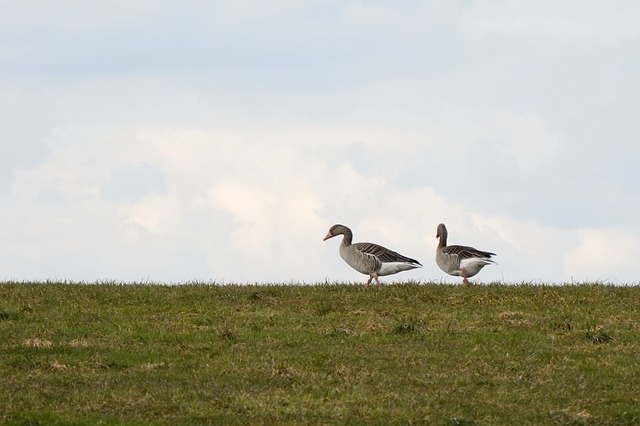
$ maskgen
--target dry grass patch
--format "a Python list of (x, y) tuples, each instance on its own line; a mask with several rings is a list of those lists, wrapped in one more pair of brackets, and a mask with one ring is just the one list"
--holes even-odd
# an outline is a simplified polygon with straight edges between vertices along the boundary
[(79, 339), (73, 339), (67, 344), (71, 347), (76, 348), (85, 348), (89, 347), (89, 343), (85, 340)]
[(29, 339), (25, 339), (22, 343), (22, 346), (35, 348), (39, 349), (48, 348), (52, 348), (53, 346), (53, 342), (49, 340), (38, 338), (27, 338)]
[(519, 311), (506, 311), (500, 313), (497, 315), (498, 319), (506, 323), (511, 326), (520, 327), (529, 327), (533, 325), (529, 318), (527, 314)]

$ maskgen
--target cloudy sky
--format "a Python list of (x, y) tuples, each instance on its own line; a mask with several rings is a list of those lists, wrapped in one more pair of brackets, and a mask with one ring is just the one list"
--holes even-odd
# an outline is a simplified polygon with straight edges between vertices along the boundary
[(460, 282), (438, 270), (434, 260), (436, 226), (443, 221), (449, 229), (449, 243), (470, 245), (497, 253), (498, 265), (485, 268), (473, 281), (556, 283), (594, 281), (621, 284), (638, 283), (637, 255), (640, 247), (640, 3), (632, 0), (340, 1), (229, 1), (117, 0), (89, 2), (76, 0), (5, 0), (0, 3), (0, 280), (51, 280), (251, 283), (365, 281), (338, 257), (339, 238), (322, 242), (329, 227), (338, 222), (353, 228), (355, 241), (373, 241), (421, 261), (425, 267), (383, 279)]

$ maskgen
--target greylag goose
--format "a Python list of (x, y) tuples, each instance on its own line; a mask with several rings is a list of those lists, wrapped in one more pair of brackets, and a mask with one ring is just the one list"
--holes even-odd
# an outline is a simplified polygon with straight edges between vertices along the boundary
[(447, 241), (448, 233), (445, 225), (441, 223), (437, 228), (436, 238), (439, 238), (439, 243), (436, 250), (436, 262), (440, 269), (453, 276), (463, 276), (463, 284), (468, 285), (469, 283), (467, 279), (477, 274), (484, 266), (496, 263), (490, 258), (496, 254), (494, 253), (478, 250), (472, 247), (456, 245), (447, 246)]
[(378, 277), (397, 273), (403, 271), (414, 269), (422, 266), (417, 260), (409, 258), (398, 253), (376, 244), (364, 242), (352, 244), (353, 234), (349, 228), (343, 225), (337, 224), (332, 226), (323, 240), (324, 241), (338, 235), (343, 235), (342, 242), (339, 247), (339, 253), (342, 259), (350, 266), (357, 271), (370, 276), (365, 286), (367, 289), (372, 280), (375, 280), (379, 289), (381, 285)]

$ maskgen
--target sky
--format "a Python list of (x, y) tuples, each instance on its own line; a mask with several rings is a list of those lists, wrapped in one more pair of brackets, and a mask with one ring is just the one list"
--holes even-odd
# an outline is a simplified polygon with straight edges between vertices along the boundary
[(375, 242), (420, 261), (425, 267), (383, 278), (382, 283), (412, 280), (459, 284), (461, 278), (448, 276), (435, 265), (436, 226), (446, 223), (450, 242), (497, 253), (497, 265), (485, 267), (472, 282), (533, 283), (601, 282), (615, 284), (639, 284), (636, 254), (640, 252), (640, 31), (640, 2), (629, 0), (580, 0), (352, 1), (314, 0), (231, 1), (117, 0), (89, 2), (76, 0), (3, 0), (0, 9), (0, 280), (44, 280), (146, 282), (284, 283), (365, 282), (367, 277), (351, 269), (338, 256), (339, 237), (322, 242), (330, 226), (339, 222), (352, 228), (355, 241)]

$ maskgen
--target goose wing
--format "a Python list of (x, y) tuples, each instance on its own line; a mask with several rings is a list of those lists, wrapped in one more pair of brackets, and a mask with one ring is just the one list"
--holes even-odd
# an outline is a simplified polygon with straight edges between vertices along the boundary
[(495, 253), (483, 251), (468, 246), (452, 245), (450, 246), (442, 247), (442, 253), (447, 255), (454, 256), (461, 260), (475, 258), (482, 258), (486, 259), (491, 260), (491, 257), (496, 255)]
[(358, 251), (364, 254), (373, 256), (380, 260), (383, 263), (392, 263), (396, 262), (422, 266), (417, 260), (407, 257), (396, 252), (374, 243), (361, 242), (359, 243), (353, 244)]

